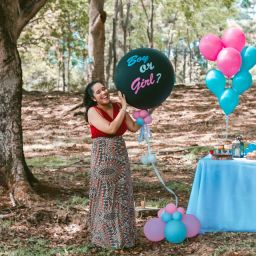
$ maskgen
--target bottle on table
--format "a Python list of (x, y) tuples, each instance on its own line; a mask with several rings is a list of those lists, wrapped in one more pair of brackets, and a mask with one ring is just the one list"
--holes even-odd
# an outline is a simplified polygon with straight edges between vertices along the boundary
[(242, 158), (244, 155), (244, 141), (243, 143), (242, 138), (243, 137), (239, 136), (232, 142), (232, 156), (235, 158)]

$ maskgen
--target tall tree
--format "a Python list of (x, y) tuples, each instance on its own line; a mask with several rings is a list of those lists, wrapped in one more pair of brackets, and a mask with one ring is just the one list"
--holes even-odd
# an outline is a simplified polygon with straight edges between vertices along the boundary
[(88, 48), (88, 52), (90, 61), (89, 76), (89, 80), (99, 80), (104, 81), (104, 59), (105, 37), (105, 29), (106, 13), (104, 10), (104, 0), (90, 0), (89, 11), (89, 29)]
[(21, 62), (17, 48), (17, 41), (23, 29), (30, 20), (41, 8), (45, 4), (46, 0), (39, 0), (35, 1), (27, 0), (2, 0), (0, 3), (0, 121), (0, 178), (5, 177), (5, 182), (9, 189), (11, 189), (16, 200), (25, 200), (29, 199), (30, 192), (32, 191), (30, 186), (35, 179), (26, 164), (23, 151), (23, 143), (21, 117), (22, 89), (22, 75)]

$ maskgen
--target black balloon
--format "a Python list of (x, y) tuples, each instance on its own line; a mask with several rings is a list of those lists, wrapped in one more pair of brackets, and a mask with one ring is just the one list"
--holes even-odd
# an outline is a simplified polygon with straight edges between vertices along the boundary
[(114, 76), (114, 81), (117, 89), (121, 91), (125, 95), (128, 104), (139, 109), (149, 109), (160, 105), (170, 94), (174, 85), (175, 79), (174, 71), (171, 63), (167, 57), (161, 52), (155, 49), (147, 48), (140, 48), (131, 51), (124, 56), (122, 58), (117, 65)]

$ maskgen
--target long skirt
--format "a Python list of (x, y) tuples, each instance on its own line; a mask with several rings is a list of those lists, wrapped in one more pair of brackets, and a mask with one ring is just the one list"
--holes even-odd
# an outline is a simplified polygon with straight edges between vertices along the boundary
[(90, 188), (89, 196), (90, 200), (90, 225), (91, 239), (92, 243), (98, 246), (106, 248), (122, 248), (134, 246), (135, 240), (135, 215), (132, 184), (129, 161), (125, 142), (121, 136), (108, 138), (102, 137), (93, 139), (91, 158), (91, 165)]

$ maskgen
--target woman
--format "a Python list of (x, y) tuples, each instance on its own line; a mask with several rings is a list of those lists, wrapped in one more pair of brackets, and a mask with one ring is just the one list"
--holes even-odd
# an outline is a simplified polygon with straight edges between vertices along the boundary
[(107, 88), (100, 81), (93, 81), (86, 87), (84, 101), (86, 109), (86, 120), (90, 126), (92, 140), (91, 165), (90, 191), (89, 195), (90, 199), (90, 227), (92, 243), (98, 246), (106, 248), (116, 248), (133, 247), (135, 240), (135, 217), (133, 193), (129, 161), (126, 146), (122, 136), (127, 129), (132, 132), (136, 132), (140, 128), (132, 119), (126, 111), (127, 105), (125, 97), (118, 91), (120, 103), (111, 102)]

